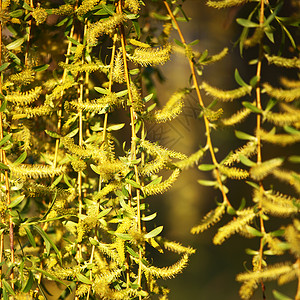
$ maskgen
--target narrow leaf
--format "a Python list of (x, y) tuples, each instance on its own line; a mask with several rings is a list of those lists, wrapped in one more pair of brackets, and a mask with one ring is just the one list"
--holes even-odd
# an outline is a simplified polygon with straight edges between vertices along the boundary
[(241, 86), (247, 86), (247, 84), (241, 77), (237, 69), (235, 69), (235, 74), (234, 74), (236, 82)]
[(25, 197), (25, 195), (21, 195), (23, 196), (20, 196), (13, 200), (8, 206), (8, 208), (13, 208), (15, 207), (23, 201)]
[(18, 160), (14, 161), (13, 165), (18, 165), (22, 163), (26, 158), (27, 156), (27, 152), (25, 151), (16, 159)]
[(6, 47), (8, 50), (12, 50), (17, 48), (23, 44), (24, 40), (24, 38), (20, 38), (16, 40), (7, 45)]
[(28, 293), (30, 290), (34, 282), (34, 277), (31, 271), (29, 271), (29, 276), (27, 281), (22, 290), (23, 293)]
[(76, 278), (80, 281), (86, 284), (87, 284), (91, 285), (92, 283), (92, 281), (85, 276), (80, 273), (76, 273)]
[(252, 28), (257, 27), (260, 25), (258, 24), (253, 22), (247, 19), (239, 18), (238, 19), (237, 17), (236, 22), (242, 26), (248, 28)]
[(163, 228), (163, 226), (160, 226), (156, 228), (149, 232), (150, 233), (145, 234), (144, 238), (152, 238), (158, 235), (162, 232)]

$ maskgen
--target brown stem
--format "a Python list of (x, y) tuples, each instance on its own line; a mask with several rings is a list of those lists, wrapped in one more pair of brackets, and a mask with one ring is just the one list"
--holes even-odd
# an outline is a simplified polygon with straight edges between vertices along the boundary
[[(256, 96), (256, 104), (257, 108), (262, 109), (261, 98), (261, 88), (260, 83), (261, 77), (261, 73), (263, 54), (263, 45), (261, 42), (259, 45), (259, 54), (256, 75), (257, 79)], [(261, 130), (261, 115), (257, 113), (256, 126), (257, 151), (257, 164), (261, 164), (262, 160), (261, 143), (260, 128)], [(262, 268), (263, 254), (264, 243), (263, 236), (260, 240), (259, 259), (259, 270), (263, 269)], [(263, 26), (264, 20), (264, 2), (265, 1), (261, 0), (259, 22), (260, 26)], [(260, 217), (260, 229), (262, 233), (265, 233), (264, 221), (261, 215)], [(263, 294), (263, 299), (266, 299), (265, 292), (265, 286), (263, 281), (261, 281), (261, 286)], [(264, 191), (263, 183), (260, 180), (259, 184), (260, 188), (261, 195)], [(259, 204), (259, 208), (261, 208), (261, 204)]]
[[(126, 44), (125, 39), (124, 29), (123, 25), (120, 25), (120, 37), (122, 49), (125, 75), (126, 82), (127, 86), (129, 101), (131, 103), (133, 103), (132, 93), (130, 83), (126, 53), (126, 47), (125, 49)], [(134, 110), (132, 106), (130, 106), (131, 133), (131, 159), (134, 160), (136, 159), (136, 140), (137, 136), (136, 136), (134, 123), (135, 119), (135, 114)], [(138, 188), (136, 191), (137, 213), (137, 229), (140, 234), (142, 231), (141, 226), (140, 195), (140, 191)], [(143, 249), (139, 248), (139, 257), (138, 278), (137, 282), (141, 287), (142, 269), (142, 250)], [(138, 185), (140, 182), (137, 164), (134, 165), (135, 179)], [(117, 11), (118, 13), (122, 13), (122, 4), (121, 0), (118, 2)], [(138, 297), (141, 299), (141, 296)]]
[[(208, 146), (211, 156), (212, 161), (213, 163), (216, 167), (215, 172), (216, 170), (216, 178), (223, 197), (223, 201), (230, 207), (232, 207), (232, 206), (227, 197), (223, 184), (221, 180), (221, 176), (220, 172), (218, 168), (219, 165), (215, 156), (215, 155), (211, 139), (210, 130), (210, 123), (204, 114), (204, 120), (207, 138), (207, 142), (206, 145)], [(190, 68), (192, 76), (194, 88), (195, 88), (198, 100), (201, 107), (204, 108), (204, 104), (200, 91), (198, 82), (197, 77), (195, 72), (194, 63), (191, 58), (188, 58)], [(182, 43), (186, 46), (186, 42), (184, 38), (178, 23), (170, 8), (169, 4), (165, 1), (163, 1), (168, 13), (176, 27), (178, 33), (180, 37)]]
[[(10, 244), (11, 258), (11, 262), (13, 265), (15, 261), (14, 250), (14, 235), (13, 222), (11, 214), (9, 216), (9, 238)], [(5, 170), (4, 175), (5, 180), (5, 184), (6, 200), (7, 206), (9, 206), (11, 202), (10, 192), (9, 177), (8, 172), (9, 171)], [(0, 140), (3, 139), (4, 134), (3, 133), (3, 114), (4, 113), (0, 112)], [(2, 64), (2, 22), (0, 25), (0, 67)], [(0, 252), (0, 258), (2, 262), (2, 256), (4, 249), (4, 237), (2, 233), (0, 241), (1, 244), (0, 247), (1, 254)], [(1, 162), (5, 164), (7, 164), (6, 154), (4, 150), (1, 150)], [(0, 93), (2, 96), (2, 78), (0, 78)], [(13, 269), (10, 276), (11, 280), (15, 279), (14, 278), (14, 276)], [(0, 0), (0, 8), (2, 11), (2, 1)], [(12, 287), (14, 290), (14, 285), (12, 281)], [(1, 102), (0, 100), (0, 106), (1, 104), (2, 100)]]

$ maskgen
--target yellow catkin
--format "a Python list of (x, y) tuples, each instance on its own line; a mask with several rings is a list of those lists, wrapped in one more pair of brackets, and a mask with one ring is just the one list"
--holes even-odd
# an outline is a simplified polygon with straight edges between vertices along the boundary
[(273, 144), (279, 145), (284, 147), (284, 146), (292, 144), (300, 141), (300, 134), (276, 134), (272, 132), (266, 132), (265, 130), (261, 129), (260, 129), (258, 133), (260, 134), (262, 140)]
[(253, 47), (261, 42), (262, 39), (264, 35), (264, 28), (262, 27), (257, 27), (254, 32), (252, 36), (244, 41), (244, 44), (245, 48)]
[(273, 170), (282, 165), (283, 161), (283, 159), (279, 158), (275, 158), (270, 160), (254, 165), (256, 166), (251, 167), (250, 172), (251, 177), (256, 180), (261, 180), (271, 173), (272, 173)]
[(148, 185), (143, 187), (142, 190), (146, 195), (148, 195), (161, 194), (165, 192), (171, 187), (178, 177), (180, 173), (180, 171), (179, 169), (175, 169), (169, 177), (169, 178), (157, 184), (148, 184)]
[(61, 174), (65, 172), (66, 168), (65, 166), (51, 167), (53, 166), (45, 165), (30, 165), (24, 164), (16, 165), (10, 164), (9, 167), (11, 171), (12, 176), (16, 177), (17, 178), (34, 178), (32, 179), (42, 178), (60, 175)]
[(222, 174), (223, 174), (232, 179), (244, 179), (248, 177), (249, 175), (248, 171), (241, 169), (233, 167), (229, 167), (222, 165), (221, 164), (218, 168)]
[(206, 214), (199, 225), (195, 226), (191, 229), (191, 233), (193, 234), (197, 234), (207, 229), (219, 221), (221, 221), (220, 220), (222, 216), (225, 212), (226, 205), (224, 203), (213, 210)]
[(292, 80), (285, 77), (281, 77), (283, 78), (280, 78), (280, 82), (284, 87), (289, 88), (295, 88), (300, 87), (300, 80)]
[[(149, 176), (157, 173), (165, 167), (166, 165), (170, 160), (167, 156), (157, 156), (155, 159), (143, 165), (140, 171), (142, 175), (147, 176)], [(176, 165), (177, 167), (177, 164)]]
[(12, 102), (19, 105), (26, 105), (31, 103), (35, 101), (40, 95), (42, 91), (42, 86), (41, 88), (40, 86), (25, 92), (14, 92), (5, 96), (5, 98), (8, 102)]
[(220, 100), (225, 102), (240, 98), (251, 92), (252, 88), (251, 86), (243, 86), (239, 88), (233, 90), (229, 90), (225, 91), (226, 90), (221, 90), (217, 88), (210, 86), (208, 83), (204, 82), (203, 82), (201, 86), (202, 90), (203, 88), (207, 94)]
[(286, 264), (277, 264), (269, 266), (262, 270), (261, 271), (247, 272), (237, 275), (236, 280), (238, 281), (242, 281), (255, 280), (257, 283), (261, 280), (274, 280), (278, 278), (278, 277), (291, 271), (293, 267), (288, 263), (284, 263)]
[(105, 19), (103, 19), (92, 24), (90, 26), (88, 29), (87, 36), (87, 40), (89, 44), (93, 45), (97, 44), (97, 39), (101, 36), (105, 34), (107, 35), (111, 35), (114, 33), (115, 29), (118, 25), (122, 23), (126, 20), (126, 16), (124, 14), (116, 13), (115, 14)]
[(229, 156), (225, 161), (224, 164), (229, 166), (233, 164), (234, 162), (239, 163), (240, 161), (240, 155), (242, 155), (246, 157), (250, 157), (255, 154), (256, 154), (257, 150), (257, 147), (256, 142), (252, 141), (250, 141), (242, 147), (234, 151), (234, 153)]
[(146, 140), (142, 140), (141, 142), (141, 146), (146, 149), (146, 151), (150, 154), (154, 156), (158, 156), (162, 157), (163, 156), (171, 158), (176, 158), (182, 160), (187, 158), (188, 157), (184, 154), (183, 153), (172, 150), (170, 150), (157, 144), (151, 143), (150, 141)]
[(73, 6), (69, 4), (64, 4), (66, 5), (62, 5), (58, 8), (52, 9), (52, 14), (61, 15), (70, 15), (74, 13), (74, 8)]
[(31, 14), (32, 14), (32, 17), (36, 20), (36, 24), (39, 25), (45, 22), (48, 16), (48, 14), (44, 8), (38, 7), (39, 8), (34, 8)]
[(290, 245), (290, 252), (294, 254), (297, 258), (300, 258), (300, 242), (299, 231), (295, 229), (295, 227), (291, 225), (289, 225), (285, 228), (285, 232), (284, 234), (285, 238)]
[(299, 68), (300, 70), (300, 59), (296, 57), (292, 58), (286, 58), (278, 56), (274, 56), (266, 55), (266, 57), (268, 61), (270, 64), (274, 64), (277, 66), (288, 68)]
[(300, 121), (300, 113), (295, 112), (287, 113), (276, 113), (269, 111), (263, 115), (266, 120), (276, 125), (281, 126), (291, 125), (296, 122)]
[(140, 47), (135, 49), (133, 55), (128, 55), (129, 59), (135, 63), (144, 66), (152, 65), (151, 66), (161, 65), (165, 63), (169, 60), (171, 51), (172, 48), (170, 44), (166, 44), (164, 47), (160, 48), (148, 48)]
[(206, 150), (201, 148), (197, 151), (189, 156), (189, 157), (185, 159), (175, 163), (176, 166), (182, 170), (185, 170), (191, 167), (196, 164), (198, 164), (199, 160), (204, 156), (205, 151)]
[(264, 83), (263, 86), (265, 92), (270, 96), (282, 101), (289, 102), (295, 101), (296, 100), (300, 98), (300, 87), (289, 89), (274, 88), (274, 87), (267, 83)]
[(282, 241), (277, 238), (273, 237), (269, 234), (265, 233), (264, 235), (264, 239), (266, 243), (267, 243), (269, 248), (275, 256), (276, 255), (282, 255), (284, 252), (284, 248), (282, 246)]
[(136, 14), (138, 13), (140, 9), (140, 5), (138, 0), (125, 0), (124, 7), (129, 9), (132, 13)]
[(82, 16), (94, 8), (94, 6), (95, 6), (101, 1), (99, 0), (83, 0), (81, 5), (77, 8), (76, 13), (80, 16)]
[(120, 51), (118, 51), (115, 57), (114, 62), (112, 77), (113, 81), (118, 83), (122, 83), (125, 82), (125, 77), (123, 61), (122, 52)]
[(220, 228), (219, 229), (217, 233), (214, 237), (213, 240), (214, 244), (219, 245), (221, 244), (228, 238), (232, 235), (238, 232), (246, 225), (247, 225), (252, 222), (256, 215), (252, 208), (248, 208), (237, 212), (238, 216), (237, 218), (231, 221), (226, 225)]
[(174, 93), (170, 98), (166, 104), (161, 110), (157, 110), (148, 114), (146, 117), (147, 120), (152, 121), (159, 123), (161, 123), (169, 121), (177, 117), (182, 111), (183, 106), (184, 104), (183, 100), (186, 93), (185, 91), (181, 91)]
[(244, 120), (251, 114), (251, 110), (247, 108), (243, 108), (231, 116), (231, 117), (224, 119), (221, 120), (222, 124), (226, 126), (232, 126), (242, 122)]
[(258, 285), (256, 281), (257, 280), (252, 279), (252, 280), (245, 281), (242, 285), (239, 291), (239, 296), (240, 294), (241, 299), (246, 300), (250, 299), (252, 296), (255, 290), (257, 289)]
[(33, 107), (24, 107), (21, 109), (16, 111), (13, 115), (13, 119), (30, 118), (28, 119), (33, 118), (37, 116), (43, 116), (51, 114), (53, 111), (53, 109), (48, 105), (39, 105), (41, 106)]
[(264, 212), (271, 215), (283, 217), (289, 217), (297, 213), (300, 210), (294, 204), (295, 199), (285, 195), (277, 193), (278, 194), (274, 193), (273, 194), (265, 192), (262, 195), (259, 191), (255, 191), (253, 201), (255, 202), (259, 202)]
[(203, 65), (205, 65), (209, 64), (214, 63), (222, 59), (226, 56), (228, 52), (228, 48), (224, 48), (221, 52), (211, 56), (207, 58), (203, 61), (198, 62)]
[(196, 250), (190, 247), (186, 247), (184, 246), (179, 243), (170, 241), (164, 241), (164, 246), (167, 250), (180, 254), (185, 254), (190, 255), (195, 253), (196, 251)]
[(183, 270), (187, 265), (189, 259), (189, 255), (188, 254), (184, 254), (180, 260), (173, 265), (168, 267), (159, 268), (154, 266), (146, 267), (143, 263), (142, 265), (142, 269), (143, 269), (145, 273), (149, 273), (155, 277), (158, 278), (168, 279), (169, 278), (173, 278), (178, 274), (182, 272)]
[(17, 85), (25, 85), (29, 84), (34, 81), (35, 77), (35, 73), (32, 69), (28, 68), (16, 74), (13, 74), (9, 76), (8, 80)]
[(219, 9), (225, 8), (229, 7), (242, 5), (250, 1), (251, 0), (226, 0), (216, 1), (209, 0), (206, 4), (211, 7)]
[(290, 185), (295, 188), (295, 189), (300, 195), (300, 180), (296, 178), (300, 178), (300, 174), (292, 171), (290, 171), (279, 169), (275, 169), (274, 171), (273, 169), (272, 175), (276, 177), (278, 179), (282, 181), (286, 182)]
[(75, 51), (74, 56), (74, 62), (78, 61), (81, 58), (83, 54), (84, 49), (84, 45), (82, 44), (78, 44)]

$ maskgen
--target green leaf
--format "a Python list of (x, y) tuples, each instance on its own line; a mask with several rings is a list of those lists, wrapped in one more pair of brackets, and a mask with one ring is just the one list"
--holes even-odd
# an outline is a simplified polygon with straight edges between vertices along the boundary
[(185, 45), (183, 43), (176, 39), (174, 39), (174, 42), (179, 46), (183, 48), (185, 48)]
[(1, 161), (0, 163), (0, 169), (9, 170), (9, 167), (3, 163)]
[(204, 180), (198, 180), (198, 183), (204, 186), (216, 186), (217, 182), (216, 181)]
[(23, 6), (22, 7), (27, 10), (30, 11), (34, 10), (24, 1)]
[(10, 17), (13, 18), (18, 18), (22, 16), (24, 12), (24, 10), (20, 9), (16, 9), (18, 10), (11, 11), (9, 14)]
[(97, 174), (100, 175), (101, 173), (97, 166), (93, 164), (90, 164), (91, 169)]
[(288, 161), (292, 162), (293, 163), (300, 163), (300, 156), (294, 155), (288, 157)]
[(153, 17), (159, 20), (165, 21), (170, 20), (170, 16), (168, 15), (163, 15), (153, 12), (152, 15)]
[(235, 74), (234, 74), (236, 82), (241, 86), (247, 86), (247, 84), (241, 77), (237, 69), (235, 69)]
[(108, 90), (100, 87), (94, 87), (95, 90), (99, 93), (105, 95), (106, 95), (110, 92)]
[(10, 64), (11, 63), (5, 62), (7, 63), (3, 63), (0, 67), (0, 72), (4, 71)]
[(260, 252), (256, 250), (253, 250), (248, 248), (246, 249), (245, 250), (246, 254), (254, 256), (258, 254)]
[(261, 232), (254, 228), (250, 226), (247, 226), (246, 229), (251, 235), (259, 237), (262, 237), (263, 235)]
[(3, 145), (11, 138), (12, 134), (7, 134), (6, 136), (1, 139), (0, 143), (0, 147)]
[(286, 132), (294, 135), (299, 134), (300, 134), (300, 131), (290, 126), (285, 126), (283, 127)]
[(163, 226), (159, 226), (148, 233), (144, 235), (144, 238), (152, 238), (157, 236), (162, 232), (163, 228)]
[(33, 236), (29, 227), (28, 226), (24, 226), (25, 232), (26, 230), (27, 237), (31, 245), (35, 248), (36, 248), (36, 244)]
[(113, 234), (120, 238), (124, 240), (132, 240), (132, 236), (130, 234), (122, 233), (118, 233), (110, 231), (108, 232), (112, 234)]
[(110, 6), (103, 4), (102, 5), (103, 8), (108, 14), (113, 15), (114, 13), (113, 7), (115, 6), (111, 6), (110, 4)]
[(34, 277), (32, 272), (30, 270), (29, 272), (29, 276), (27, 281), (22, 290), (23, 293), (28, 293), (30, 290), (34, 282)]
[(280, 229), (275, 231), (274, 231), (269, 234), (273, 237), (283, 236), (285, 232), (285, 230), (284, 229)]
[(247, 19), (239, 18), (237, 18), (236, 21), (238, 24), (244, 27), (249, 28), (259, 27), (259, 24), (253, 22)]
[(93, 284), (92, 281), (85, 276), (80, 273), (76, 273), (76, 277), (79, 281), (84, 283), (87, 284), (91, 285)]
[(71, 18), (67, 17), (65, 18), (56, 25), (57, 27), (61, 27), (62, 26), (69, 21), (69, 19)]
[(67, 36), (67, 39), (71, 42), (76, 45), (81, 45), (80, 42), (79, 43), (76, 39), (70, 38), (72, 37)]
[(18, 160), (14, 161), (13, 165), (18, 165), (22, 163), (26, 158), (27, 156), (27, 152), (25, 151), (16, 159)]
[(141, 188), (140, 184), (139, 184), (133, 180), (132, 180), (125, 178), (125, 182), (136, 188), (140, 189)]
[(67, 287), (69, 286), (67, 285), (62, 281), (55, 276), (42, 269), (38, 268), (35, 267), (35, 268), (32, 269), (34, 270), (53, 280), (60, 283), (61, 284)]
[(247, 140), (255, 140), (255, 137), (246, 133), (243, 133), (245, 132), (235, 130), (235, 134), (238, 139)]
[(232, 215), (236, 215), (236, 210), (231, 206), (227, 206), (227, 214)]
[(125, 126), (125, 123), (120, 123), (122, 124), (112, 124), (108, 125), (107, 130), (108, 131), (115, 131), (119, 130)]
[(33, 70), (36, 72), (40, 72), (48, 69), (50, 65), (48, 64), (43, 64), (45, 65), (41, 65), (39, 66), (33, 67)]
[(132, 23), (134, 27), (135, 31), (137, 35), (137, 38), (140, 39), (141, 33), (141, 31), (139, 23), (137, 20), (132, 20)]
[(241, 163), (249, 167), (251, 167), (255, 165), (256, 165), (256, 163), (252, 161), (245, 156), (243, 155), (239, 155), (239, 160), (240, 158)]
[(50, 251), (50, 246), (49, 248), (50, 244), (56, 253), (60, 261), (61, 261), (61, 254), (60, 252), (54, 243), (49, 237), (45, 231), (40, 227), (37, 225), (33, 225), (34, 229), (39, 233), (44, 240), (45, 242), (48, 255), (49, 255)]
[(8, 206), (8, 208), (13, 208), (20, 204), (24, 199), (25, 197), (25, 195), (22, 195), (18, 197), (11, 202)]
[(7, 45), (6, 48), (9, 50), (13, 50), (17, 48), (23, 44), (24, 40), (24, 38), (20, 38), (16, 40)]
[(193, 46), (199, 43), (200, 42), (197, 38), (197, 40), (195, 40), (189, 43), (188, 45)]
[(247, 181), (246, 182), (247, 184), (258, 190), (260, 189), (259, 185), (253, 182)]
[(116, 93), (116, 97), (122, 97), (128, 94), (128, 90), (127, 89)]
[(274, 297), (275, 297), (276, 300), (293, 300), (293, 299), (281, 293), (276, 290), (273, 290), (272, 292)]
[(4, 112), (7, 106), (7, 101), (5, 100), (3, 101), (2, 102), (0, 108), (0, 112)]
[(263, 111), (251, 103), (246, 101), (243, 101), (242, 103), (244, 107), (245, 107), (251, 110), (252, 112), (257, 113), (262, 113)]
[(136, 258), (139, 258), (139, 254), (137, 253), (131, 248), (127, 245), (126, 248), (127, 252), (132, 256)]
[(204, 171), (210, 171), (214, 169), (215, 169), (216, 166), (213, 164), (200, 164), (198, 167), (199, 170)]
[(49, 130), (45, 130), (46, 134), (53, 138), (62, 138), (60, 137), (62, 136), (57, 133)]
[(157, 215), (156, 211), (155, 213), (151, 214), (152, 215), (142, 217), (141, 220), (144, 221), (149, 221), (154, 219)]
[(14, 296), (16, 295), (13, 289), (7, 281), (3, 278), (2, 281), (3, 288), (10, 294)]
[(108, 214), (111, 210), (113, 208), (108, 208), (106, 209), (105, 209), (98, 214), (97, 218), (99, 219), (103, 217)]

